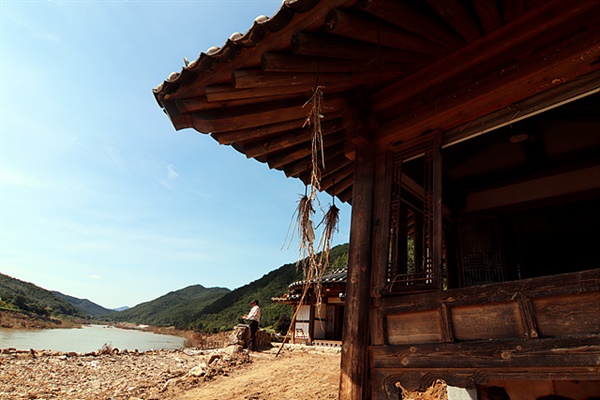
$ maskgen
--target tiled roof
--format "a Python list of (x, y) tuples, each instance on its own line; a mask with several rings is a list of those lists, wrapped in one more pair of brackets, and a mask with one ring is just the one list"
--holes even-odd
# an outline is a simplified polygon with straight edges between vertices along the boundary
[[(340, 283), (345, 283), (347, 279), (347, 274), (348, 270), (347, 266), (340, 268), (335, 270), (330, 273), (323, 276), (321, 280), (321, 284), (324, 285)], [(300, 286), (302, 286), (307, 282), (303, 280), (301, 281), (297, 281), (290, 284), (289, 288)], [(309, 282), (312, 283), (317, 283), (314, 279)]]
[(265, 38), (267, 32), (277, 32), (290, 22), (294, 14), (307, 12), (319, 3), (319, 0), (284, 0), (280, 9), (271, 18), (260, 14), (246, 33), (234, 32), (221, 47), (213, 46), (200, 54), (197, 59), (184, 66), (180, 72), (172, 72), (167, 79), (156, 87), (153, 91), (158, 101), (166, 95), (175, 92), (180, 86), (194, 80), (198, 75), (210, 72), (218, 63), (225, 63), (234, 59), (242, 48), (252, 48)]
[[(306, 123), (307, 111), (304, 107), (317, 85), (325, 88), (321, 106), (324, 164), (320, 188), (341, 201), (351, 203), (354, 190), (356, 149), (364, 149), (363, 142), (367, 137), (376, 142), (378, 152), (392, 151), (430, 132), (443, 132), (442, 144), (444, 148), (502, 125), (538, 112), (544, 104), (556, 98), (554, 88), (561, 85), (570, 93), (574, 91), (569, 85), (581, 78), (595, 80), (598, 72), (597, 17), (600, 6), (597, 1), (571, 2), (565, 0), (520, 2), (521, 7), (515, 7), (513, 2), (492, 2), (409, 0), (286, 0), (272, 17), (259, 16), (244, 34), (234, 32), (221, 47), (211, 47), (166, 79), (153, 90), (154, 96), (177, 130), (191, 128), (211, 136), (215, 140), (307, 184), (311, 183), (312, 133)], [(531, 97), (547, 92), (542, 103)]]

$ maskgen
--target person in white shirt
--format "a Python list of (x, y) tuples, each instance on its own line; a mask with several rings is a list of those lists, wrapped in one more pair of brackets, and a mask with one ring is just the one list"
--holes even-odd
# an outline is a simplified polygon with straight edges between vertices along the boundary
[(258, 329), (260, 321), (260, 314), (261, 314), (259, 305), (258, 300), (253, 300), (251, 303), (252, 307), (249, 313), (242, 317), (249, 322), (250, 331), (249, 346), (249, 351), (257, 351), (256, 338), (256, 333)]

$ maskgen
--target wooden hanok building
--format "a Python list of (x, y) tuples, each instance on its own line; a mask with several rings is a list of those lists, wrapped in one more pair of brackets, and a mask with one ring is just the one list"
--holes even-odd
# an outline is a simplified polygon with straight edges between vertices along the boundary
[(154, 95), (177, 129), (192, 128), (246, 155), (305, 182), (310, 182), (311, 131), (303, 126), (308, 109), (304, 106), (316, 85), (323, 87), (322, 122), (325, 159), (321, 187), (352, 206), (352, 214), (339, 399), (398, 399), (398, 384), (409, 390), (422, 389), (439, 377), (452, 386), (477, 387), (480, 399), (487, 399), (487, 387), (500, 385), (512, 399), (529, 400), (551, 393), (578, 399), (600, 396), (600, 93), (600, 2), (596, 0), (285, 0), (275, 16), (257, 18), (245, 34), (234, 33), (222, 47), (213, 47), (156, 87)]
[(280, 297), (272, 299), (275, 303), (293, 305), (296, 318), (292, 321), (291, 334), (293, 343), (310, 344), (332, 346), (337, 346), (341, 345), (343, 327), (344, 305), (346, 294), (347, 267), (333, 269), (318, 280), (314, 279), (308, 282), (304, 280), (293, 282), (288, 286), (288, 291)]

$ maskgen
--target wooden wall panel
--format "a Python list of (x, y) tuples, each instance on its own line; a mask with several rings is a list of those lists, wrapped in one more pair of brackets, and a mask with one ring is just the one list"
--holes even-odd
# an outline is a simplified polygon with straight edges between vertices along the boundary
[(443, 342), (443, 337), (441, 325), (440, 315), (438, 310), (416, 312), (397, 314), (390, 314), (386, 316), (388, 340), (389, 344), (434, 343)]
[(537, 298), (532, 301), (537, 321), (539, 332), (542, 337), (556, 337), (568, 335), (593, 334), (600, 334), (600, 292), (588, 292), (566, 296), (557, 296)]
[(450, 315), (454, 333), (455, 340), (482, 340), (493, 339), (516, 338), (525, 337), (525, 332), (520, 314), (518, 302), (511, 302), (492, 304), (483, 304), (451, 308)]

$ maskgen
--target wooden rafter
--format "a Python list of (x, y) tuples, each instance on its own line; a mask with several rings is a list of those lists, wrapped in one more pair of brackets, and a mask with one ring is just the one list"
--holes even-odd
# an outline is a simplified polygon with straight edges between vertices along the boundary
[(392, 72), (360, 72), (352, 73), (346, 72), (330, 73), (320, 72), (300, 73), (274, 73), (264, 72), (260, 70), (242, 70), (233, 72), (234, 89), (269, 88), (274, 88), (281, 90), (289, 86), (298, 86), (306, 88), (314, 87), (317, 79), (320, 86), (325, 86), (329, 87), (334, 86), (349, 88), (366, 83), (372, 82), (376, 82), (394, 77), (398, 73)]
[(319, 35), (304, 33), (298, 33), (293, 36), (292, 43), (292, 51), (296, 54), (314, 56), (333, 57), (353, 60), (372, 61), (380, 61), (384, 63), (412, 63), (416, 65), (430, 62), (435, 58), (427, 54), (423, 54), (404, 50), (399, 50), (390, 48), (342, 38), (331, 35), (327, 37)]
[(221, 144), (230, 144), (244, 140), (256, 139), (261, 137), (283, 132), (290, 130), (301, 128), (306, 118), (301, 118), (299, 119), (291, 120), (252, 128), (228, 131), (218, 132), (212, 133), (211, 136)]
[[(209, 110), (215, 110), (255, 104), (257, 101), (257, 97), (237, 98), (233, 98), (229, 100), (215, 101), (209, 102), (205, 95), (192, 98), (174, 101), (174, 103), (180, 113), (187, 114)], [(289, 94), (279, 93), (278, 95), (268, 97), (268, 101), (290, 100)]]
[(389, 24), (384, 21), (375, 19), (369, 19), (341, 10), (332, 10), (325, 21), (325, 26), (328, 32), (348, 38), (386, 47), (399, 49), (436, 56), (442, 55), (446, 51), (443, 46)]
[(427, 0), (428, 3), (452, 26), (455, 31), (459, 33), (466, 42), (470, 42), (476, 40), (482, 33), (480, 28), (460, 2), (457, 0)]
[[(263, 138), (259, 141), (254, 141), (248, 144), (244, 144), (244, 142), (239, 142), (248, 158), (255, 157), (267, 156), (271, 154), (299, 144), (311, 142), (312, 136), (312, 132), (309, 127), (305, 127), (274, 136)], [(322, 123), (321, 133), (325, 136), (341, 131), (343, 127), (341, 119)]]
[(352, 185), (353, 173), (353, 168), (352, 164), (349, 164), (344, 167), (339, 169), (333, 173), (326, 176), (322, 177), (321, 184), (321, 189), (329, 191), (330, 188), (333, 195), (334, 194), (341, 192)]
[(310, 95), (311, 85), (295, 86), (270, 87), (243, 89), (237, 89), (231, 84), (224, 85), (215, 85), (206, 87), (206, 97), (209, 103), (215, 102), (236, 101), (250, 99), (254, 104), (258, 101), (270, 101), (275, 98), (290, 98), (290, 96), (306, 96)]
[[(191, 121), (195, 129), (201, 132), (219, 132), (236, 130), (241, 129), (254, 128), (265, 125), (295, 120), (306, 117), (306, 110), (302, 107), (307, 99), (300, 99), (287, 102), (265, 103), (260, 103), (245, 107), (240, 107), (224, 110), (213, 110), (198, 114), (191, 114)], [(323, 114), (341, 112), (345, 107), (345, 98), (340, 96), (327, 96), (323, 102)]]
[(428, 15), (418, 10), (407, 3), (399, 1), (372, 0), (359, 3), (366, 12), (416, 34), (429, 40), (439, 44), (449, 49), (456, 49), (464, 44), (454, 32), (442, 25)]
[[(473, 3), (474, 6), (482, 25), (485, 32), (490, 32), (498, 28), (502, 25), (502, 20), (497, 4), (495, 0), (480, 0)], [(506, 1), (502, 3), (509, 3), (509, 1)]]
[[(305, 157), (289, 163), (284, 166), (284, 171), (288, 177), (298, 177), (304, 182), (308, 182), (310, 178), (310, 172), (308, 167), (311, 161), (310, 156)], [(325, 171), (335, 170), (339, 168), (350, 161), (344, 155), (344, 145), (337, 145), (330, 148), (325, 152)]]
[[(380, 146), (409, 138), (431, 129), (438, 129), (446, 130), (479, 117), (548, 89), (561, 83), (575, 79), (580, 75), (598, 68), (593, 62), (600, 56), (600, 27), (582, 33), (578, 36), (572, 36), (550, 49), (534, 55), (526, 62), (517, 62), (488, 75), (475, 86), (468, 86), (421, 108), (418, 112), (413, 111), (408, 115), (398, 115), (398, 118), (383, 125), (379, 132)], [(501, 98), (488, 95), (503, 88), (505, 95)]]
[[(287, 164), (308, 157), (312, 152), (311, 146), (297, 145), (284, 149), (286, 150), (281, 151), (267, 157), (267, 161), (270, 167), (270, 168), (279, 169), (283, 168)], [(328, 136), (324, 143), (324, 149), (326, 150), (331, 146), (343, 143), (345, 136), (339, 133), (336, 133)]]
[(525, 9), (525, 0), (505, 0), (502, 2), (503, 8), (503, 22), (508, 22), (513, 20), (522, 15)]
[(334, 58), (321, 56), (315, 57), (273, 52), (274, 53), (265, 53), (262, 58), (262, 70), (268, 72), (302, 72), (306, 73), (310, 72), (314, 73), (318, 72), (322, 73), (337, 72), (370, 72), (377, 71), (404, 72), (414, 67), (414, 63), (389, 63), (385, 65), (376, 67), (367, 60), (353, 60)]
[(572, 3), (568, 0), (555, 0), (540, 7), (540, 12), (527, 14), (511, 23), (507, 24), (484, 37), (450, 54), (438, 63), (433, 63), (381, 90), (372, 97), (372, 106), (374, 111), (380, 111), (391, 107), (441, 82), (450, 80), (459, 73), (466, 71), (483, 62), (494, 58), (512, 48), (526, 42), (539, 35), (544, 34), (563, 23), (595, 9), (598, 1), (588, 1), (579, 3), (575, 6), (568, 6), (569, 13), (562, 13), (556, 12), (566, 2)]

